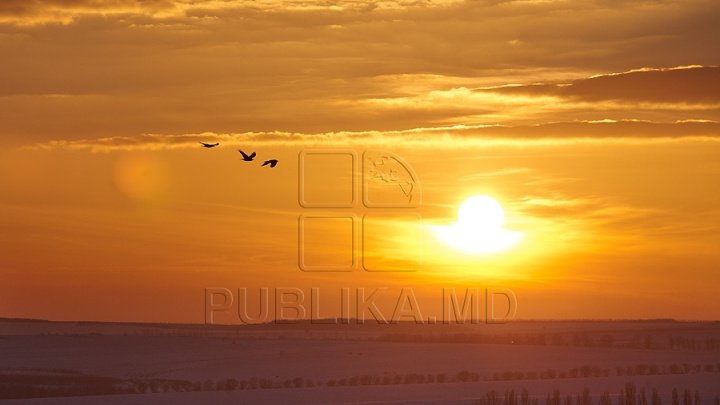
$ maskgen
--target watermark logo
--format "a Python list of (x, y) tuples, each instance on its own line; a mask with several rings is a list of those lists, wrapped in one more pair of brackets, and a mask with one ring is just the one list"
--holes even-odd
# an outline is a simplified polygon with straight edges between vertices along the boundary
[[(450, 324), (478, 324), (483, 321), (489, 324), (502, 324), (514, 319), (517, 308), (517, 300), (513, 291), (505, 288), (466, 288), (459, 291), (454, 288), (443, 288), (439, 297), (441, 301), (433, 303), (419, 300), (414, 288), (406, 287), (395, 289), (384, 287), (369, 289), (365, 288), (341, 288), (334, 294), (322, 294), (326, 298), (335, 298), (328, 301), (321, 301), (321, 289), (317, 287), (309, 288), (309, 295), (302, 288), (260, 288), (255, 296), (257, 305), (251, 305), (250, 293), (247, 288), (238, 288), (236, 294), (226, 288), (205, 288), (205, 323), (214, 324), (216, 315), (223, 314), (230, 320), (236, 308), (236, 315), (242, 323), (274, 322), (279, 323), (293, 323), (308, 319), (310, 323), (325, 324), (350, 324), (353, 318), (357, 324), (363, 324), (367, 319), (382, 324), (388, 324), (406, 321), (422, 324), (433, 324), (437, 323)], [(327, 307), (338, 306), (340, 316), (324, 315), (321, 311), (321, 307)], [(440, 308), (440, 316), (430, 314), (429, 308)], [(390, 299), (383, 302), (379, 300), (381, 295), (388, 295)]]
[[(416, 271), (419, 265), (421, 248), (419, 235), (406, 236), (417, 240), (416, 249), (403, 249), (403, 256), (411, 255), (410, 260), (405, 257), (401, 265), (384, 260), (377, 251), (388, 246), (376, 246), (391, 223), (420, 224), (420, 216), (414, 209), (422, 205), (422, 191), (419, 179), (412, 167), (402, 157), (390, 152), (374, 150), (363, 151), (361, 161), (357, 151), (341, 149), (314, 149), (301, 152), (299, 156), (298, 203), (304, 212), (299, 216), (298, 255), (298, 267), (304, 271), (322, 271), (335, 272), (352, 271), (361, 266), (366, 271)], [(330, 241), (337, 243), (342, 242), (343, 246), (327, 249)]]

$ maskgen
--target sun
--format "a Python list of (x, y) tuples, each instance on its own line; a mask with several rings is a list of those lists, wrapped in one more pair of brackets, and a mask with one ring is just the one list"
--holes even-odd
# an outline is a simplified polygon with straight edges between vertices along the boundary
[(517, 244), (523, 237), (523, 233), (504, 229), (505, 217), (504, 210), (498, 201), (488, 196), (474, 196), (465, 200), (458, 209), (458, 217), (455, 223), (444, 226), (433, 226), (432, 230), (438, 239), (449, 246), (459, 251), (472, 254), (485, 254), (501, 252), (506, 250)]

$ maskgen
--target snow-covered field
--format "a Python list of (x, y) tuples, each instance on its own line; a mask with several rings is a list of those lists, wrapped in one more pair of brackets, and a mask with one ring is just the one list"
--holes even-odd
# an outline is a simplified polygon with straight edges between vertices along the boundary
[[(711, 405), (720, 390), (720, 352), (713, 342), (720, 342), (720, 323), (634, 322), (520, 322), (508, 325), (363, 325), (348, 326), (275, 325), (229, 328), (208, 328), (178, 325), (87, 324), (14, 321), (0, 321), (0, 384), (10, 376), (61, 375), (72, 381), (73, 375), (110, 377), (126, 381), (182, 381), (199, 384), (203, 392), (174, 392), (177, 388), (142, 389), (146, 394), (20, 400), (29, 403), (55, 404), (190, 403), (471, 403), (491, 390), (526, 389), (544, 405), (546, 395), (554, 389), (575, 397), (588, 387), (595, 398), (607, 390), (615, 397), (628, 381), (649, 392), (656, 387), (666, 405), (670, 405), (671, 388), (697, 390), (703, 404)], [(261, 379), (280, 388), (234, 387), (228, 392), (215, 383), (229, 379), (248, 381)], [(528, 343), (527, 336), (547, 335), (546, 344)], [(612, 343), (599, 346), (600, 336), (612, 336)], [(291, 380), (302, 380), (299, 388), (282, 386)], [(456, 381), (462, 371), (473, 374), (463, 382)], [(409, 375), (422, 376), (420, 382), (404, 380)], [(684, 342), (681, 347), (670, 347), (671, 340)], [(584, 367), (589, 376), (577, 373)], [(363, 375), (367, 383), (358, 382)]]

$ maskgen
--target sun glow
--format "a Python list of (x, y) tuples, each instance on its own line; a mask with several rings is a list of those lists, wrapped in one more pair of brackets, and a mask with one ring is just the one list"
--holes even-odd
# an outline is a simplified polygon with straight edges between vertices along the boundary
[(493, 198), (486, 196), (473, 196), (464, 201), (458, 209), (458, 218), (456, 222), (450, 225), (442, 226), (433, 226), (432, 230), (438, 239), (456, 250), (472, 254), (486, 254), (504, 251), (517, 244), (523, 237), (523, 233), (504, 229), (505, 215), (502, 206)]

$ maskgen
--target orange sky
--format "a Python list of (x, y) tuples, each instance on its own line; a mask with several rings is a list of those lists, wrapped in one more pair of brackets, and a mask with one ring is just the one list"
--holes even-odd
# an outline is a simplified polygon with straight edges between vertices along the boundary
[[(720, 7), (713, 1), (616, 2), (610, 1), (405, 2), (217, 1), (18, 1), (0, 3), (0, 133), (7, 146), (0, 153), (0, 317), (96, 320), (203, 322), (205, 288), (318, 287), (337, 299), (340, 288), (388, 286), (391, 299), (404, 287), (413, 287), (426, 311), (437, 310), (442, 287), (507, 287), (517, 293), (519, 318), (645, 318), (720, 319), (716, 288), (720, 281), (720, 48), (717, 43)], [(348, 273), (302, 272), (298, 267), (298, 215), (319, 211), (298, 205), (299, 153), (322, 149), (353, 151), (361, 165), (364, 150), (387, 150), (403, 158), (415, 171), (422, 204), (401, 212), (421, 218), (420, 232), (391, 226), (366, 241), (383, 263), (422, 253), (422, 261), (412, 273), (365, 272), (361, 266)], [(478, 256), (458, 252), (436, 240), (426, 226), (453, 222), (460, 202), (473, 195), (491, 195), (504, 206), (508, 228), (524, 233), (523, 241), (505, 252)], [(277, 157), (281, 163), (273, 169), (242, 161), (235, 149), (256, 150), (260, 161)], [(340, 235), (314, 254), (338, 257), (344, 252)], [(345, 175), (329, 166), (311, 174), (322, 184)], [(359, 217), (372, 210), (358, 207), (340, 210)], [(197, 142), (220, 142), (220, 148), (204, 149)]]

